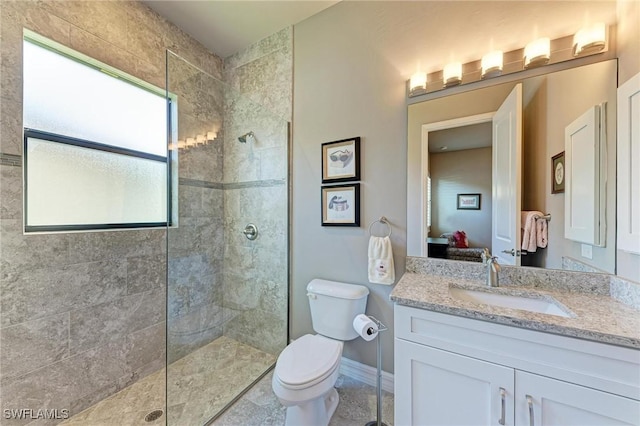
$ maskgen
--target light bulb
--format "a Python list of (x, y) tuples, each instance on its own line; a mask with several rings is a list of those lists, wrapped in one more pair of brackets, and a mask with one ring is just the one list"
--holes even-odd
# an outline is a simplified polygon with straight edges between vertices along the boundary
[(482, 78), (488, 78), (495, 77), (501, 75), (503, 66), (503, 52), (498, 50), (492, 51), (483, 56), (481, 61), (482, 71)]
[(459, 62), (453, 62), (455, 63), (450, 63), (445, 66), (443, 72), (443, 79), (444, 87), (449, 87), (457, 85), (461, 83), (462, 79), (462, 64)]
[(590, 26), (583, 28), (574, 35), (573, 44), (573, 56), (585, 55), (599, 52), (604, 49), (606, 40), (606, 27), (604, 23), (597, 23)]
[(426, 90), (427, 78), (427, 77), (426, 73), (418, 72), (412, 76), (410, 80), (410, 92), (412, 93), (419, 90)]
[(526, 69), (547, 64), (550, 58), (550, 38), (539, 38), (527, 44), (524, 50), (524, 68)]

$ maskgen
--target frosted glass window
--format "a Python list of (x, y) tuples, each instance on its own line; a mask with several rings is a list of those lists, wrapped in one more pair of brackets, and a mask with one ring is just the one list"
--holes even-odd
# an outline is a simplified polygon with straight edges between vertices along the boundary
[(25, 177), (25, 228), (27, 232), (167, 226), (168, 220), (167, 104), (163, 91), (40, 36), (28, 33), (24, 41), (23, 59), (25, 148), (24, 153)]
[(27, 226), (52, 226), (161, 223), (166, 222), (167, 188), (167, 163), (33, 138), (27, 138), (26, 176)]
[(25, 40), (23, 53), (24, 69), (24, 127), (149, 153), (166, 156), (166, 125), (167, 105), (164, 97), (106, 73)]

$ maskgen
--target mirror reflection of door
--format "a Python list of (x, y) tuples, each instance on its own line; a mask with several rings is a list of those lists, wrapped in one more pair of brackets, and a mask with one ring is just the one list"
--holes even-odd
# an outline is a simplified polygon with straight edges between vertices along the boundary
[(522, 84), (517, 84), (498, 110), (493, 119), (493, 201), (494, 205), (492, 223), (492, 255), (498, 257), (499, 263), (520, 266), (521, 227), (521, 212), (522, 140)]

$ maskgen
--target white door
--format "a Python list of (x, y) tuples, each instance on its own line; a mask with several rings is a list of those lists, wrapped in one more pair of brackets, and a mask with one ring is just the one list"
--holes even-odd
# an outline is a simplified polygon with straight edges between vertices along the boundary
[(635, 400), (545, 377), (519, 371), (516, 372), (515, 426), (593, 426), (636, 425), (640, 424), (640, 401)]
[(395, 425), (444, 426), (455, 425), (460, 426), (513, 425), (514, 377), (513, 369), (398, 339), (396, 339), (395, 352)]
[(493, 119), (493, 128), (492, 201), (493, 205), (492, 214), (492, 254), (499, 258), (499, 263), (511, 265), (520, 265), (521, 227), (521, 181), (522, 167), (521, 163), (522, 141), (522, 84), (517, 84), (498, 110)]

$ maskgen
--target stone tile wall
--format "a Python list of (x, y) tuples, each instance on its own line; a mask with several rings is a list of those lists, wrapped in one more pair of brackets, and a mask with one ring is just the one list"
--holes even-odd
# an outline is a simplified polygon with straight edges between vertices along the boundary
[[(292, 28), (285, 29), (226, 59), (225, 64), (225, 80), (236, 92), (229, 91), (225, 99), (224, 175), (225, 198), (224, 209), (225, 236), (224, 255), (224, 281), (225, 335), (270, 353), (277, 354), (287, 345), (288, 285), (288, 173), (289, 152), (288, 123), (292, 118)], [(251, 222), (257, 226), (260, 233), (258, 239), (250, 242), (242, 233), (245, 225)], [(240, 144), (237, 137), (253, 130), (256, 137)]]
[[(158, 229), (36, 235), (22, 235), (22, 45), (23, 27), (27, 28), (160, 87), (165, 85), (165, 49), (170, 49), (216, 78), (222, 79), (222, 61), (184, 33), (139, 2), (63, 1), (4, 1), (0, 3), (0, 265), (0, 408), (69, 409), (74, 414), (163, 366), (165, 346), (166, 231)], [(181, 228), (169, 236), (176, 255), (170, 261), (170, 269), (185, 278), (170, 289), (171, 294), (181, 293), (183, 305), (170, 305), (171, 312), (199, 316), (201, 323), (210, 323), (206, 316), (220, 309), (192, 311), (195, 302), (213, 304), (216, 298), (208, 289), (217, 280), (216, 271), (222, 268), (213, 261), (222, 249), (208, 246), (211, 240), (223, 240), (216, 232), (221, 227), (211, 218), (215, 213), (221, 217), (222, 195), (218, 188), (186, 186), (181, 193)], [(212, 146), (206, 157), (192, 152), (184, 156), (182, 176), (199, 181), (220, 181), (222, 167), (208, 167), (220, 158)], [(189, 116), (215, 124), (219, 116), (198, 117), (200, 109), (196, 102)], [(2, 420), (4, 425), (23, 424), (27, 421)], [(172, 331), (180, 330), (181, 324), (172, 322)], [(198, 119), (182, 127), (197, 126)]]
[(218, 137), (202, 145), (173, 151), (173, 174), (178, 177), (178, 224), (169, 230), (168, 249), (168, 337), (167, 341), (168, 361), (172, 362), (211, 342), (222, 335), (223, 328), (222, 313), (222, 284), (224, 228), (223, 217), (224, 198), (222, 188), (223, 166), (223, 107), (225, 88), (221, 81), (195, 67), (181, 57), (170, 53), (168, 57), (168, 90), (176, 96), (177, 126), (173, 134), (177, 141), (216, 131)]

